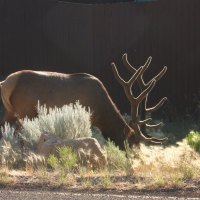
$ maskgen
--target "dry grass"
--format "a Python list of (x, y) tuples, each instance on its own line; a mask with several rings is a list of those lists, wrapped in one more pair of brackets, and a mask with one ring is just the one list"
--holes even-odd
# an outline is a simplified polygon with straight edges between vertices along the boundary
[(187, 179), (194, 179), (198, 177), (200, 173), (200, 155), (197, 153), (183, 141), (183, 142), (179, 143), (175, 146), (165, 148), (159, 147), (147, 147), (141, 144), (140, 154), (139, 158), (135, 159), (132, 166), (135, 176), (138, 181), (138, 187), (151, 187), (149, 188), (182, 186)]
[[(162, 188), (180, 187), (185, 186), (188, 180), (196, 180), (200, 174), (200, 155), (183, 141), (174, 146), (171, 146), (164, 148), (160, 146), (149, 147), (142, 144), (141, 145), (140, 149), (129, 151), (127, 159), (124, 153), (119, 151), (113, 144), (106, 148), (110, 150), (107, 152), (110, 159), (108, 165), (105, 170), (96, 171), (80, 166), (77, 170), (66, 173), (60, 173), (64, 170), (50, 170), (47, 166), (40, 163), (39, 167), (35, 167), (34, 161), (31, 167), (31, 161), (28, 166), (24, 171), (20, 171), (17, 175), (13, 173), (13, 169), (9, 170), (5, 168), (0, 173), (0, 184), (6, 184), (16, 182), (25, 181), (47, 185), (54, 185), (56, 186), (65, 185), (69, 187), (90, 188), (133, 188), (142, 189), (147, 188), (151, 189)], [(20, 178), (17, 177), (24, 177), (24, 179)], [(120, 159), (116, 159), (120, 157)]]
[[(56, 172), (47, 172), (46, 167), (43, 171), (39, 170), (34, 172), (34, 175), (44, 182), (49, 182), (52, 184), (65, 184), (69, 186), (73, 186), (85, 188), (119, 188), (117, 187), (126, 188), (136, 188), (140, 189), (147, 188), (151, 189), (162, 188), (181, 187), (185, 185), (188, 180), (192, 180), (198, 178), (200, 171), (200, 155), (197, 153), (184, 142), (180, 142), (175, 146), (165, 148), (159, 147), (148, 147), (142, 144), (140, 150), (134, 151), (130, 155), (133, 157), (122, 159), (123, 152), (120, 159), (124, 162), (128, 162), (122, 164), (118, 162), (114, 163), (115, 157), (112, 161), (111, 166), (109, 163), (107, 168), (103, 170), (99, 171), (95, 171), (82, 167), (81, 166), (77, 172), (70, 173), (63, 175)], [(118, 157), (119, 154), (114, 153), (116, 149), (112, 151), (112, 156)], [(129, 170), (128, 170), (123, 166), (129, 166)]]
[(14, 179), (10, 176), (9, 171), (8, 169), (4, 167), (5, 168), (1, 168), (0, 171), (0, 185), (9, 184), (13, 183), (14, 181)]

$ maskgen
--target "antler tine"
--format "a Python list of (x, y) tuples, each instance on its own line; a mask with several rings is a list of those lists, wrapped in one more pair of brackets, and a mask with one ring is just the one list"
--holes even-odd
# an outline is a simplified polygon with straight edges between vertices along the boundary
[[(123, 63), (128, 70), (133, 73), (134, 73), (138, 70), (130, 64), (128, 60), (127, 53), (125, 53), (124, 55), (123, 53), (122, 59)], [(143, 89), (148, 85), (146, 84), (145, 84), (143, 79), (142, 76), (143, 75), (141, 75), (138, 80), (139, 85), (141, 89)], [(143, 66), (143, 72), (146, 71), (146, 70), (149, 66), (152, 60), (152, 59), (151, 55), (147, 60)]]
[(144, 71), (143, 67), (140, 67), (136, 72), (129, 80), (129, 81), (126, 82), (125, 80), (120, 77), (122, 76), (120, 76), (116, 66), (115, 63), (111, 63), (111, 64), (113, 71), (115, 77), (118, 81), (123, 87), (127, 97), (131, 103), (132, 102), (135, 101), (136, 98), (132, 95), (132, 91), (131, 89), (132, 85), (143, 72)]
[[(160, 80), (166, 72), (167, 71), (167, 67), (165, 66), (153, 79), (157, 80), (156, 81), (156, 82)], [(148, 82), (146, 85), (147, 85), (150, 83)]]
[(120, 77), (122, 76), (120, 76), (116, 66), (114, 62), (112, 64), (111, 62), (112, 69), (115, 77), (119, 83), (123, 86), (127, 83), (126, 82), (125, 80)]
[[(124, 55), (123, 53), (122, 59), (123, 63), (127, 69), (133, 73), (134, 73), (138, 70), (136, 68), (132, 66), (128, 60), (128, 57), (126, 52)], [(147, 60), (143, 66), (145, 69), (144, 71), (148, 68), (152, 60), (152, 59), (151, 55)]]
[(146, 108), (146, 101), (145, 104), (145, 109), (147, 113), (153, 112), (157, 110), (164, 104), (167, 99), (167, 97), (165, 97), (161, 99), (155, 106), (150, 108)]
[[(124, 55), (123, 53), (122, 59), (123, 63), (127, 69), (133, 73), (134, 73), (138, 70), (129, 63), (127, 53), (125, 53)], [(156, 81), (156, 82), (161, 79), (164, 74), (166, 73), (167, 69), (166, 65), (153, 79), (157, 80)], [(148, 68), (151, 63), (152, 59), (151, 55), (147, 60), (143, 66), (144, 70), (143, 72)], [(144, 87), (148, 86), (149, 82), (146, 85), (145, 83), (142, 77), (142, 75), (140, 79), (138, 79), (139, 84), (142, 90), (143, 88), (144, 90)]]
[(144, 120), (140, 120), (138, 123), (138, 125), (143, 125), (147, 123), (152, 121), (152, 118), (148, 118)]
[(134, 82), (139, 78), (137, 77), (141, 77), (143, 72), (145, 71), (143, 70), (145, 70), (143, 66), (141, 66), (137, 71), (136, 69), (136, 73), (132, 76), (128, 82), (127, 82), (129, 87), (131, 87)]
[(141, 141), (145, 141), (143, 142), (151, 145), (155, 145), (162, 144), (168, 140), (168, 139), (167, 137), (159, 139), (159, 138), (152, 137), (148, 137), (144, 136), (144, 135), (141, 131), (139, 125), (140, 124), (138, 124), (134, 126), (134, 130), (138, 131), (136, 132), (140, 134), (136, 135), (139, 137)]
[(137, 97), (138, 103), (140, 103), (145, 99), (147, 94), (149, 94), (149, 93), (153, 88), (155, 85), (156, 81), (154, 79), (152, 80), (151, 81), (146, 89)]
[(157, 74), (154, 78), (156, 81), (160, 80), (166, 72), (167, 71), (167, 67), (165, 66), (161, 71), (161, 72)]
[(144, 71), (143, 67), (140, 67), (136, 72), (130, 79), (130, 80), (126, 82), (123, 78), (120, 77), (122, 76), (120, 76), (116, 66), (115, 63), (111, 63), (112, 69), (115, 77), (122, 86), (128, 85), (129, 87), (132, 86), (132, 85), (136, 80), (143, 72)]
[(124, 55), (123, 53), (122, 60), (122, 61), (126, 68), (133, 73), (137, 72), (136, 71), (136, 67), (135, 69), (129, 62), (127, 57), (127, 53), (125, 53)]
[(162, 144), (168, 140), (168, 138), (166, 137), (162, 138), (148, 137), (144, 136), (142, 132), (140, 130), (140, 137), (142, 140), (143, 141), (146, 143), (153, 145)]
[(138, 125), (141, 125), (139, 126), (144, 125), (147, 127), (152, 128), (157, 128), (163, 126), (163, 122), (160, 122), (156, 124), (147, 124), (152, 121), (152, 118), (146, 118), (148, 119), (138, 121)]
[(153, 57), (149, 56), (143, 67), (145, 68), (145, 70), (148, 68), (151, 63), (152, 59), (152, 58)]
[(145, 123), (146, 127), (152, 128), (156, 128), (162, 126), (163, 126), (163, 122), (158, 122), (160, 123), (149, 125), (151, 124), (146, 124)]
[[(167, 97), (162, 98), (156, 105), (150, 108), (147, 108), (147, 104), (148, 94), (145, 100), (145, 109), (146, 113), (149, 113), (154, 112), (160, 108), (165, 103), (167, 99)], [(162, 71), (157, 74), (154, 78), (154, 79), (156, 82), (161, 79), (164, 74), (166, 73), (167, 69), (166, 65), (162, 70)], [(160, 123), (153, 125), (145, 124), (147, 128), (148, 127), (153, 128), (158, 127), (162, 125), (162, 123)], [(147, 84), (147, 85), (151, 83), (151, 82), (150, 80)]]
[(143, 141), (145, 141), (147, 143), (151, 145), (155, 145), (162, 144), (168, 140), (168, 138), (167, 137), (160, 139), (154, 137), (148, 138), (144, 136), (143, 138), (142, 136)]

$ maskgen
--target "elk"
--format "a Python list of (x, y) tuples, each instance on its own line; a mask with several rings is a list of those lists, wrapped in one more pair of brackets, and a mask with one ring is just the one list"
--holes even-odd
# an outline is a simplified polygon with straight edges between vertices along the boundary
[[(2, 100), (5, 110), (5, 114), (3, 118), (2, 123), (6, 121), (12, 124), (27, 116), (27, 117), (32, 118), (37, 116), (37, 104), (39, 99), (41, 105), (45, 104), (48, 107), (52, 107), (56, 106), (60, 107), (66, 104), (73, 103), (78, 100), (83, 106), (90, 107), (92, 113), (92, 125), (98, 127), (102, 132), (104, 138), (112, 140), (121, 150), (125, 150), (125, 141), (127, 141), (131, 147), (135, 144), (139, 144), (140, 140), (151, 144), (162, 144), (167, 138), (160, 139), (144, 136), (140, 130), (140, 125), (145, 123), (146, 124), (152, 119), (148, 119), (141, 121), (137, 121), (138, 109), (139, 105), (148, 95), (153, 88), (156, 82), (165, 73), (166, 69), (165, 67), (157, 76), (146, 84), (144, 82), (142, 78), (143, 73), (148, 68), (151, 58), (142, 66), (138, 69), (133, 68), (126, 59), (126, 54), (124, 54), (123, 59), (126, 65), (133, 73), (133, 75), (128, 82), (124, 81), (120, 76), (114, 63), (111, 64), (115, 78), (118, 80), (123, 87), (127, 97), (131, 103), (131, 112), (132, 120), (130, 124), (126, 123), (119, 111), (113, 102), (102, 82), (97, 78), (89, 74), (82, 73), (72, 74), (67, 74), (54, 72), (42, 71), (23, 70), (10, 74), (5, 80), (0, 83)], [(136, 80), (140, 83), (144, 90), (141, 93), (137, 98), (134, 97), (131, 90), (132, 85)], [(167, 98), (163, 98), (155, 107), (146, 110), (151, 112), (159, 108)]]

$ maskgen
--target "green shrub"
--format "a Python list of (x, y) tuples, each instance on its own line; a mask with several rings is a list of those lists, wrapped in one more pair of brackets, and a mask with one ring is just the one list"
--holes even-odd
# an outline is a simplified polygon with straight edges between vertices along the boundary
[(50, 166), (51, 167), (55, 170), (60, 170), (67, 173), (71, 171), (77, 162), (77, 154), (75, 152), (74, 153), (70, 147), (58, 147), (57, 150), (57, 155), (50, 155), (47, 160), (47, 162)]
[(102, 173), (102, 176), (100, 178), (100, 184), (103, 188), (107, 188), (111, 186), (112, 184), (111, 176), (110, 175), (108, 171), (105, 171), (103, 175)]
[(109, 141), (108, 141), (107, 145), (104, 147), (105, 149), (106, 154), (107, 152), (108, 169), (111, 170), (126, 170), (127, 166), (127, 161), (126, 154), (125, 152), (120, 150), (113, 142)]
[(58, 169), (59, 167), (59, 162), (58, 158), (54, 155), (53, 154), (49, 156), (47, 160), (48, 165), (54, 170)]
[(22, 135), (26, 141), (28, 141), (32, 143), (37, 142), (42, 133), (47, 132), (52, 133), (59, 137), (63, 139), (72, 139), (82, 137), (91, 137), (92, 133), (91, 132), (91, 119), (90, 121), (91, 116), (90, 109), (86, 110), (86, 108), (80, 105), (78, 101), (74, 104), (64, 105), (64, 106), (60, 108), (56, 107), (48, 109), (45, 105), (43, 106), (38, 105), (38, 117), (31, 120), (27, 118), (25, 118), (22, 122), (24, 129), (22, 132)]
[(194, 131), (190, 131), (190, 133), (186, 136), (186, 140), (189, 145), (198, 152), (200, 153), (200, 132)]

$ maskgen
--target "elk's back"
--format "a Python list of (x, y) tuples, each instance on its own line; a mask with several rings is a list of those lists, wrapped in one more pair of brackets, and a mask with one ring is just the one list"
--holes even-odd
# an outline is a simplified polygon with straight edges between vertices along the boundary
[(10, 75), (4, 82), (2, 88), (2, 99), (5, 99), (4, 102), (6, 109), (15, 113), (21, 118), (26, 116), (33, 117), (37, 114), (36, 110), (36, 106), (39, 100), (41, 105), (45, 104), (49, 107), (54, 107), (55, 105), (59, 107), (65, 104), (73, 103), (78, 99), (82, 105), (93, 107), (92, 108), (96, 107), (95, 103), (95, 98), (99, 98), (102, 94), (102, 89), (103, 85), (101, 83), (98, 79), (91, 75), (82, 73), (78, 74), (64, 74), (53, 72), (39, 72), (26, 70)]

